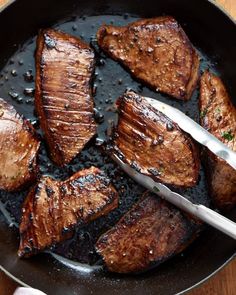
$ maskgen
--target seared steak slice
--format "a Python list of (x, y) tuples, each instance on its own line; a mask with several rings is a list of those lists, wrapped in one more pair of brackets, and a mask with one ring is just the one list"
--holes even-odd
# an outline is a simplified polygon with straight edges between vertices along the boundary
[(37, 137), (32, 125), (21, 117), (12, 106), (5, 102), (4, 100), (0, 99), (0, 189), (10, 191), (19, 190), (24, 186), (36, 180), (38, 170), (37, 167), (37, 156), (40, 145), (40, 142)]
[(143, 199), (139, 202), (127, 213), (119, 221), (112, 229), (102, 235), (96, 243), (97, 252), (102, 256), (105, 264), (109, 271), (120, 273), (135, 273), (144, 271), (157, 265), (165, 261), (174, 255), (184, 250), (197, 235), (197, 231), (198, 225), (184, 215), (177, 209), (160, 198), (150, 193), (146, 193)]
[(58, 181), (54, 180), (49, 177), (43, 177), (35, 188), (29, 194), (24, 203), (22, 211), (22, 218), (20, 226), (20, 245), (18, 255), (28, 257), (57, 243), (66, 239), (71, 236), (71, 231), (76, 225), (81, 226), (95, 219), (108, 213), (118, 206), (118, 195), (116, 191), (102, 171), (94, 167), (75, 173), (72, 177), (65, 181)]
[[(220, 78), (212, 74), (208, 70), (201, 76), (200, 100), (201, 122), (202, 126), (210, 132), (231, 149), (236, 151), (236, 109), (232, 103), (225, 87)], [(205, 156), (206, 168), (209, 182), (210, 192), (214, 202), (219, 208), (229, 208), (236, 204), (236, 171), (223, 160), (214, 155), (208, 150), (204, 150)]]
[(175, 19), (166, 16), (149, 19), (145, 19), (134, 22), (125, 27), (119, 27), (108, 25), (102, 26), (97, 33), (97, 37), (99, 46), (114, 59), (118, 61), (128, 68), (134, 76), (156, 90), (170, 95), (178, 99), (187, 100), (191, 97), (192, 93), (196, 86), (199, 75), (199, 57), (195, 49), (194, 49), (185, 33)]
[(190, 137), (185, 133), (173, 122), (162, 113), (153, 108), (145, 99), (130, 90), (117, 100), (119, 115), (118, 125), (113, 135), (112, 152), (116, 154), (138, 171), (152, 177), (157, 181), (168, 184), (180, 187), (192, 187), (197, 183), (199, 172), (199, 162), (198, 153), (194, 144)]
[(40, 31), (37, 41), (36, 64), (36, 85), (35, 104), (37, 112), (39, 116), (41, 127), (44, 131), (46, 140), (49, 148), (52, 160), (57, 164), (61, 166), (68, 163), (82, 150), (84, 146), (96, 132), (96, 125), (94, 119), (93, 108), (94, 106), (90, 84), (92, 75), (94, 68), (94, 53), (90, 47), (79, 39), (66, 34), (49, 29)]

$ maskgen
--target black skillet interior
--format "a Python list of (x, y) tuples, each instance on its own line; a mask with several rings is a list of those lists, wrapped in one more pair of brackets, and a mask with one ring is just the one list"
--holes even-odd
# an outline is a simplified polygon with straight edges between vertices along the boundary
[[(233, 82), (236, 78), (236, 26), (222, 11), (206, 0), (197, 0), (193, 1), (183, 0), (136, 1), (132, 0), (108, 1), (78, 1), (74, 0), (56, 1), (42, 1), (19, 0), (0, 15), (1, 60), (0, 96), (11, 103), (38, 128), (38, 123), (34, 113), (33, 100), (34, 74), (34, 62), (35, 36), (39, 28), (52, 26), (82, 38), (93, 45), (97, 53), (97, 64), (94, 85), (96, 89), (95, 102), (98, 113), (97, 118), (100, 122), (98, 133), (100, 138), (104, 138), (107, 122), (115, 119), (111, 111), (112, 103), (128, 86), (142, 94), (160, 99), (181, 109), (198, 121), (197, 90), (190, 102), (186, 103), (177, 102), (167, 97), (153, 92), (132, 79), (125, 70), (98, 50), (94, 37), (97, 27), (103, 23), (113, 23), (117, 25), (123, 25), (141, 17), (151, 17), (166, 14), (174, 16), (182, 25), (193, 43), (200, 51), (202, 58), (202, 70), (209, 68), (221, 75), (232, 97), (236, 97), (236, 87)], [(137, 276), (121, 276), (110, 274), (70, 260), (57, 259), (49, 254), (42, 254), (29, 260), (19, 260), (16, 254), (18, 243), (17, 229), (8, 225), (4, 216), (0, 213), (0, 264), (16, 277), (28, 284), (44, 291), (49, 294), (108, 294), (175, 294), (187, 289), (206, 278), (233, 256), (235, 251), (235, 242), (212, 229), (207, 229), (195, 243), (181, 255), (172, 259), (160, 267), (145, 274)], [(92, 164), (103, 168), (112, 179), (121, 196), (120, 208), (108, 216), (77, 232), (74, 239), (54, 249), (54, 251), (74, 261), (97, 264), (101, 263), (93, 250), (93, 245), (99, 234), (107, 229), (139, 198), (143, 189), (129, 179), (100, 151), (99, 141), (94, 140), (76, 160), (64, 169), (58, 169), (48, 160), (46, 152), (43, 146), (40, 156), (41, 173), (52, 175), (57, 178), (64, 178), (81, 168), (90, 166)], [(20, 194), (7, 194), (0, 192), (2, 211), (6, 209), (15, 220), (19, 220), (21, 203), (27, 191)], [(184, 192), (194, 200), (209, 205), (204, 175), (202, 171), (198, 188)], [(229, 216), (236, 219), (236, 214), (232, 211)]]

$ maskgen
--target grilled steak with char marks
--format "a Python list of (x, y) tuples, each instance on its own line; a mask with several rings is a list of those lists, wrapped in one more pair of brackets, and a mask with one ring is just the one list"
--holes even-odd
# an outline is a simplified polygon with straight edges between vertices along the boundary
[(90, 47), (79, 39), (63, 33), (51, 29), (40, 31), (37, 41), (36, 64), (36, 85), (35, 102), (36, 110), (39, 116), (41, 128), (43, 129), (52, 160), (57, 164), (61, 166), (70, 162), (83, 148), (86, 143), (93, 137), (96, 132), (96, 126), (94, 118), (92, 94), (90, 82), (94, 68), (94, 53)]
[(19, 190), (20, 189), (36, 180), (38, 170), (37, 167), (37, 156), (40, 146), (40, 142), (37, 137), (35, 131), (30, 123), (22, 118), (16, 111), (13, 106), (10, 105), (0, 98), (0, 189), (11, 191)]
[(133, 273), (142, 272), (159, 264), (165, 261), (174, 255), (182, 251), (196, 238), (199, 227), (194, 221), (184, 215), (177, 209), (160, 198), (150, 193), (146, 193), (143, 199), (139, 202), (127, 213), (120, 220), (114, 227), (100, 237), (96, 244), (97, 251), (103, 258), (105, 264), (109, 271), (120, 273)]
[(199, 76), (199, 57), (182, 28), (172, 17), (166, 16), (149, 19), (145, 19), (134, 22), (124, 27), (119, 27), (108, 25), (102, 26), (97, 33), (98, 44), (106, 53), (129, 69), (134, 76), (145, 83), (152, 88), (182, 100), (189, 100), (196, 86)]
[[(231, 149), (236, 152), (236, 109), (232, 103), (225, 87), (220, 78), (207, 71), (206, 71), (201, 78), (200, 97), (201, 125)], [(231, 208), (232, 206), (236, 205), (236, 171), (223, 160), (219, 158), (209, 151), (205, 149), (204, 154), (205, 161), (210, 190), (211, 195), (216, 206), (223, 209)]]
[(113, 135), (112, 148), (111, 152), (117, 155), (138, 171), (152, 177), (157, 181), (167, 184), (182, 187), (191, 187), (197, 184), (199, 172), (199, 160), (198, 153), (194, 144), (190, 137), (184, 132), (173, 122), (162, 113), (153, 108), (143, 97), (131, 91), (127, 91), (123, 96), (119, 98), (117, 103), (118, 107), (119, 115), (118, 125)]
[(75, 173), (72, 177), (65, 181), (58, 181), (54, 180), (49, 177), (43, 177), (34, 189), (28, 195), (24, 203), (22, 211), (22, 218), (20, 226), (20, 245), (18, 255), (26, 257), (30, 256), (70, 237), (71, 237), (71, 230), (77, 225), (82, 226), (91, 221), (110, 212), (118, 206), (118, 195), (116, 191), (102, 171), (94, 167)]

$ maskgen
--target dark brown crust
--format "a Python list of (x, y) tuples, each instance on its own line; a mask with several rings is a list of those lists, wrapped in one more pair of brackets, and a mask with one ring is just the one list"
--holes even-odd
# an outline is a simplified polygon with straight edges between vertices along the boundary
[(35, 104), (36, 110), (39, 116), (41, 128), (43, 129), (52, 160), (57, 164), (61, 166), (70, 162), (83, 148), (86, 143), (93, 137), (96, 132), (96, 125), (94, 119), (94, 113), (93, 111), (94, 105), (92, 97), (91, 80), (94, 69), (94, 53), (90, 47), (79, 39), (63, 33), (50, 29), (40, 31), (37, 41), (36, 64), (36, 81)]
[(96, 244), (97, 251), (103, 258), (105, 264), (109, 271), (120, 273), (137, 273), (142, 272), (156, 266), (184, 250), (197, 236), (199, 226), (191, 219), (189, 219), (177, 209), (155, 195), (147, 192), (142, 199), (127, 213), (120, 220), (113, 228), (100, 237)]
[(152, 88), (170, 95), (178, 99), (185, 100), (190, 99), (199, 79), (199, 68), (200, 62), (199, 57), (182, 28), (171, 16), (160, 17), (140, 20), (132, 23), (124, 27), (118, 27), (109, 25), (105, 25), (100, 28), (97, 33), (97, 38), (99, 46), (109, 55), (130, 70), (133, 76), (140, 80)]
[(87, 223), (99, 217), (107, 214), (118, 206), (118, 195), (116, 191), (102, 171), (92, 166), (91, 168), (80, 171), (64, 182), (54, 180), (48, 177), (43, 177), (37, 185), (31, 190), (24, 203), (22, 210), (22, 218), (20, 226), (20, 235), (21, 239), (18, 254), (21, 257), (28, 257), (37, 253), (53, 245), (66, 239), (71, 236), (71, 231), (76, 225), (81, 227)]
[(155, 180), (163, 183), (180, 187), (191, 187), (197, 184), (200, 165), (198, 151), (192, 139), (185, 133), (173, 122), (162, 113), (153, 108), (145, 99), (132, 91), (127, 91), (123, 96), (118, 99), (118, 103), (119, 118), (117, 127), (113, 135), (112, 148), (112, 152), (116, 154), (138, 171), (146, 175), (150, 176)]
[(23, 119), (16, 111), (14, 107), (5, 102), (4, 100), (0, 99), (0, 171), (0, 189), (8, 191), (16, 191), (21, 189), (28, 185), (33, 183), (36, 179), (38, 171), (37, 159), (40, 143), (35, 131), (30, 123)]
[[(233, 105), (225, 87), (220, 78), (212, 74), (207, 70), (201, 77), (200, 97), (201, 125), (231, 149), (236, 151), (236, 109)], [(208, 150), (204, 150), (204, 156), (210, 191), (211, 195), (216, 206), (222, 209), (228, 209), (236, 205), (236, 171), (223, 160), (217, 157)], [(227, 137), (227, 133), (230, 137), (228, 141)]]

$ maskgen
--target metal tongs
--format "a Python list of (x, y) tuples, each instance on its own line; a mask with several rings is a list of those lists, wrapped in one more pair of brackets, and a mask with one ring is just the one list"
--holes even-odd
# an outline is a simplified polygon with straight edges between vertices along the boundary
[[(163, 184), (156, 182), (150, 177), (140, 173), (135, 170), (129, 165), (123, 162), (117, 155), (113, 154), (113, 158), (126, 173), (138, 183), (179, 208), (189, 213), (224, 233), (233, 238), (236, 239), (236, 223), (230, 220), (218, 213), (201, 204), (195, 204), (176, 192), (171, 191), (168, 187)], [(156, 109), (164, 114), (176, 123), (177, 123), (182, 130), (191, 135), (195, 140), (209, 149), (213, 153), (220, 158), (226, 161), (232, 168), (236, 169), (236, 153), (231, 150), (215, 137), (190, 118), (180, 111), (166, 104), (151, 98), (145, 97), (146, 101)]]

